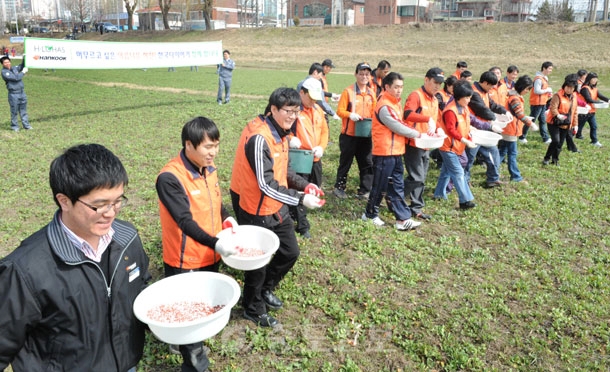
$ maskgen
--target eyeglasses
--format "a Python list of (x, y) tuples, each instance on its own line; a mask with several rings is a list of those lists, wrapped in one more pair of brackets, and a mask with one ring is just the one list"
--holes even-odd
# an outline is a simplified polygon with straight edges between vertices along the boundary
[(288, 110), (283, 108), (279, 109), (283, 111), (290, 116), (298, 116), (298, 115), (300, 112), (300, 110)]
[(113, 209), (117, 212), (122, 208), (128, 203), (128, 198), (122, 195), (121, 198), (113, 203), (108, 204), (100, 206), (94, 206), (87, 203), (79, 199), (76, 201), (80, 202), (98, 214), (101, 215), (106, 213)]

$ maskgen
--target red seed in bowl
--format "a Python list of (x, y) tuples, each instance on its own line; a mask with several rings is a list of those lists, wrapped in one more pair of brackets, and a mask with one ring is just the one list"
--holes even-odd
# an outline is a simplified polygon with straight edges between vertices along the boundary
[(154, 321), (165, 323), (178, 323), (191, 321), (208, 316), (222, 309), (225, 305), (210, 306), (204, 302), (186, 301), (182, 301), (169, 304), (161, 304), (147, 311), (147, 316)]
[(262, 249), (254, 248), (249, 248), (237, 246), (236, 248), (237, 252), (236, 256), (243, 257), (254, 257), (264, 255), (265, 253)]

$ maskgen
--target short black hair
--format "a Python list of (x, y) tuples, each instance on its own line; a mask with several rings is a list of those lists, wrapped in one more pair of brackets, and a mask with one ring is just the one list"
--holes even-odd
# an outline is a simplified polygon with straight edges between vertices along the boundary
[(324, 72), (323, 66), (319, 63), (313, 63), (310, 67), (309, 71), (309, 75), (311, 75), (315, 72), (322, 73)]
[(519, 73), (519, 68), (515, 65), (509, 65), (507, 69), (507, 73), (511, 73), (515, 72)]
[(586, 76), (587, 74), (587, 70), (585, 69), (579, 69), (577, 72), (578, 77)]
[(292, 88), (282, 87), (274, 90), (269, 98), (268, 104), (265, 110), (265, 115), (271, 114), (271, 106), (275, 106), (276, 108), (280, 109), (286, 106), (300, 106), (302, 102), (301, 101), (299, 92)]
[(553, 63), (549, 61), (545, 61), (542, 65), (541, 67), (541, 71), (548, 68), (553, 66)]
[(586, 77), (584, 82), (583, 85), (590, 85), (590, 81), (595, 78), (598, 78), (598, 74), (594, 72), (589, 72)]
[(449, 93), (448, 91), (448, 87), (452, 87), (458, 80), (458, 78), (453, 75), (450, 75), (444, 82), (444, 88), (443, 88), (445, 92)]
[(486, 71), (481, 74), (479, 81), (479, 83), (483, 83), (484, 82), (488, 83), (492, 85), (496, 85), (498, 82), (498, 78), (496, 74), (491, 71)]
[(459, 68), (467, 68), (468, 66), (467, 62), (463, 61), (459, 61), (458, 63), (457, 61), (456, 67)]
[(472, 73), (468, 70), (465, 70), (460, 73), (460, 79), (464, 79), (470, 77), (472, 77)]
[(389, 61), (385, 60), (382, 60), (378, 62), (377, 68), (380, 69), (391, 68), (391, 65)]
[(533, 81), (528, 75), (524, 75), (520, 77), (519, 77), (515, 83), (514, 88), (520, 95), (525, 89), (533, 87)]
[(404, 81), (403, 77), (400, 73), (396, 72), (390, 72), (383, 78), (382, 82), (384, 89), (386, 85), (390, 86), (395, 82), (393, 81), (399, 80)]
[(226, 50), (223, 50), (223, 54), (226, 53), (230, 55), (231, 54), (229, 50), (228, 49), (224, 49)]
[(183, 126), (181, 135), (183, 148), (185, 148), (187, 141), (190, 141), (194, 148), (196, 148), (207, 138), (212, 141), (220, 141), (220, 133), (216, 124), (211, 120), (205, 117), (200, 116), (195, 118), (194, 118), (188, 122)]
[(453, 95), (456, 102), (461, 99), (465, 97), (470, 97), (472, 96), (474, 92), (472, 87), (468, 81), (462, 80), (458, 80), (453, 86)]
[(60, 206), (56, 196), (60, 193), (66, 195), (74, 204), (81, 197), (97, 189), (110, 189), (122, 185), (127, 187), (128, 181), (127, 172), (119, 159), (109, 150), (100, 144), (82, 144), (71, 147), (52, 161), (49, 174), (49, 180), (55, 203)]

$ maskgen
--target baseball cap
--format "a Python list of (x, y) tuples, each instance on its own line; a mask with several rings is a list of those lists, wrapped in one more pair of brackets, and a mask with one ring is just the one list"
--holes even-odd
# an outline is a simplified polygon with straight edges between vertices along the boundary
[(331, 59), (326, 59), (322, 62), (322, 66), (331, 66), (329, 67), (334, 68), (336, 67), (333, 63)]
[(302, 88), (304, 88), (308, 90), (308, 94), (313, 100), (318, 101), (323, 99), (321, 82), (319, 80), (310, 77), (310, 78), (305, 79), (305, 80), (302, 85)]
[(443, 83), (444, 81), (444, 72), (439, 68), (432, 68), (427, 71), (427, 72), (425, 76), (427, 78), (432, 78), (438, 83)]
[(358, 64), (356, 68), (356, 72), (358, 72), (362, 70), (367, 69), (370, 71), (372, 71), (372, 69), (368, 63), (366, 62), (362, 62)]

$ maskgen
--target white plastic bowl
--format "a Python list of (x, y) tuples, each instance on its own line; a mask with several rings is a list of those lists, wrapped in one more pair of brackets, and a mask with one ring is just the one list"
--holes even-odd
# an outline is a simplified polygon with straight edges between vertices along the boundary
[(594, 103), (593, 106), (594, 107), (597, 109), (599, 109), (608, 108), (610, 105), (608, 102), (601, 102), (599, 103)]
[(589, 109), (585, 107), (577, 107), (577, 114), (587, 114), (589, 113)]
[[(190, 272), (172, 276), (156, 282), (144, 289), (137, 297), (133, 305), (134, 314), (141, 321), (147, 324), (154, 335), (160, 340), (170, 344), (181, 345), (199, 342), (212, 337), (221, 331), (229, 321), (231, 309), (237, 302), (240, 296), (240, 287), (234, 279), (226, 275), (213, 272)], [(203, 302), (211, 306), (224, 305), (222, 309), (208, 316), (187, 322), (175, 323), (166, 323), (153, 320), (148, 317), (148, 311), (162, 304), (172, 304), (181, 301), (192, 301)]]
[(266, 265), (270, 262), (272, 255), (276, 252), (279, 247), (279, 239), (275, 233), (268, 229), (262, 227), (251, 225), (239, 225), (234, 234), (231, 228), (225, 229), (216, 235), (220, 239), (230, 239), (230, 244), (246, 248), (262, 249), (265, 253), (263, 255), (250, 257), (233, 255), (231, 256), (221, 256), (224, 263), (233, 268), (246, 271), (258, 269)]
[(426, 133), (422, 133), (421, 138), (415, 138), (415, 146), (422, 149), (433, 149), (440, 148), (443, 144), (446, 137), (445, 135), (437, 137), (429, 137)]
[(502, 139), (502, 135), (489, 131), (481, 130), (477, 130), (471, 132), (472, 139), (474, 143), (480, 145), (484, 147), (492, 147), (497, 145), (499, 140)]

